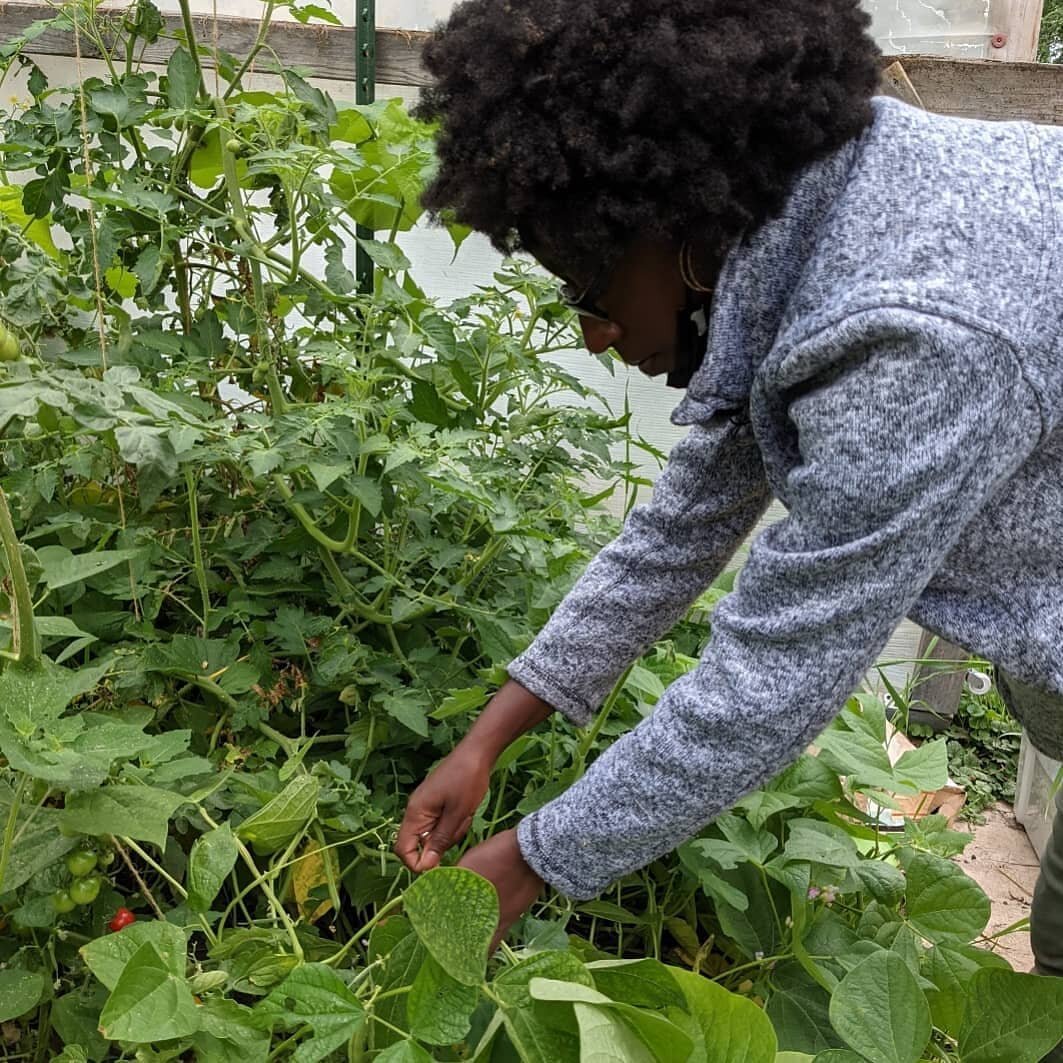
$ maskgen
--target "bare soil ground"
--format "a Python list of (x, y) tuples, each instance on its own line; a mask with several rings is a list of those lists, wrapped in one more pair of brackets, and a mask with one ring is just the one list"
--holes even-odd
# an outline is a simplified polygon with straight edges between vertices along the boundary
[[(985, 811), (985, 823), (978, 826), (956, 823), (956, 829), (969, 829), (975, 836), (964, 853), (956, 858), (967, 874), (977, 881), (992, 901), (992, 914), (985, 934), (990, 935), (1028, 917), (1039, 866), (1037, 856), (1025, 832), (1015, 819), (1011, 806), (999, 803)], [(1005, 935), (994, 943), (995, 950), (1007, 959), (1016, 971), (1026, 972), (1032, 969), (1033, 961), (1028, 932), (1022, 931)]]

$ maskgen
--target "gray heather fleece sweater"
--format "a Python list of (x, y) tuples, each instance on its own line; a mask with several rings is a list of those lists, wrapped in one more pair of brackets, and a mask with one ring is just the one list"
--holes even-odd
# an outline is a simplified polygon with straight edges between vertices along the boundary
[(706, 358), (671, 419), (692, 429), (671, 455), (650, 503), (633, 511), (621, 535), (598, 555), (533, 644), (509, 668), (513, 677), (576, 722), (586, 725), (624, 668), (665, 633), (725, 565), (775, 495), (788, 509), (788, 518), (759, 535), (734, 592), (719, 605), (700, 666), (668, 688), (652, 716), (614, 744), (569, 791), (520, 823), (518, 837), (525, 859), (546, 881), (575, 898), (591, 898), (614, 880), (672, 849), (792, 760), (841, 709), (904, 616), (989, 659), (1038, 690), (1063, 695), (1063, 235), (1063, 130), (1017, 123), (989, 124), (932, 115), (887, 99), (875, 100), (875, 122), (859, 139), (800, 175), (784, 213), (738, 245), (725, 263), (713, 306)]

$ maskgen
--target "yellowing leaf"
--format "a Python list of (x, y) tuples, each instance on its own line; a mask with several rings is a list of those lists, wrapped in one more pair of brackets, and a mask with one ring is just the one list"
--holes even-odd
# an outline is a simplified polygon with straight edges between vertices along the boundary
[(307, 906), (313, 903), (310, 895), (317, 887), (328, 884), (330, 868), (334, 880), (338, 877), (339, 871), (334, 850), (324, 848), (314, 839), (308, 839), (302, 850), (302, 854), (292, 866), (292, 890), (300, 910), (310, 922), (315, 922), (334, 908), (331, 900), (321, 901), (311, 913), (307, 914)]

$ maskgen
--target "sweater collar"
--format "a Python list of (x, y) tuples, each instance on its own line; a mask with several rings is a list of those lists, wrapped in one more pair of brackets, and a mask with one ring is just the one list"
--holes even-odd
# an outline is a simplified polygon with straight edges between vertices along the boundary
[(739, 239), (725, 258), (712, 303), (705, 357), (670, 419), (678, 426), (702, 423), (721, 410), (744, 408), (748, 402), (755, 371), (774, 344), (791, 297), (816, 246), (824, 222), (845, 187), (858, 150), (858, 141), (853, 140), (831, 155), (807, 166), (796, 178), (781, 213)]

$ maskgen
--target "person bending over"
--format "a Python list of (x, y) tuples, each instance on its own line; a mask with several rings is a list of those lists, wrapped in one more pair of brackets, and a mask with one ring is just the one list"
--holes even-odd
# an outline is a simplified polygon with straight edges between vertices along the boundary
[[(880, 57), (856, 0), (468, 0), (425, 47), (424, 62), (434, 79), (417, 112), (440, 123), (440, 168), (425, 202), (486, 234), (502, 252), (527, 251), (562, 280), (590, 353), (614, 350), (626, 364), (681, 390), (671, 421), (690, 430), (673, 451), (648, 504), (633, 509), (620, 536), (598, 554), (530, 647), (509, 665), (509, 678), (465, 737), (410, 797), (396, 849), (411, 870), (429, 870), (465, 832), (486, 791), (493, 761), (511, 740), (555, 711), (585, 726), (625, 668), (668, 630), (724, 567), (775, 497), (789, 514), (756, 537), (736, 590), (718, 605), (698, 668), (669, 686), (652, 715), (614, 743), (570, 789), (532, 815), (470, 850), (461, 861), (497, 886), (503, 933), (548, 885), (583, 900), (682, 843), (800, 754), (841, 708), (905, 617), (998, 665), (1002, 691), (1039, 749), (1063, 756), (1063, 298), (1063, 129), (942, 117), (875, 95)], [(1045, 858), (1032, 918), (1037, 970), (1063, 975), (1063, 814)]]

